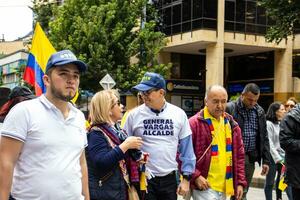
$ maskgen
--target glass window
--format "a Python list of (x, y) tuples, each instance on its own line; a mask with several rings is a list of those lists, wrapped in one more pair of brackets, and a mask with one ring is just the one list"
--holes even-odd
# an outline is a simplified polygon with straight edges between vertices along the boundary
[(267, 53), (262, 53), (252, 54), (240, 56), (234, 56), (229, 58), (229, 64), (228, 79), (229, 81), (242, 80), (258, 79), (267, 78), (273, 78), (274, 76), (274, 53), (272, 52), (265, 52)]
[(183, 6), (182, 13), (183, 15), (182, 20), (183, 22), (189, 20), (191, 20), (191, 0), (184, 0), (182, 6)]
[(172, 14), (173, 18), (173, 22), (171, 23), (176, 24), (181, 22), (181, 4), (178, 5), (174, 6), (173, 5), (173, 10)]
[(167, 5), (165, 4), (168, 4), (172, 3), (172, 0), (164, 0), (163, 3), (163, 4)]
[(192, 31), (192, 29), (191, 24), (192, 26), (191, 22), (186, 22), (182, 24), (182, 32), (187, 32)]
[(266, 24), (266, 14), (265, 9), (259, 6), (257, 8), (257, 24), (267, 25)]
[(236, 20), (235, 19), (234, 14), (235, 16), (235, 2), (233, 1), (226, 1), (225, 4), (225, 20), (232, 21)]
[(203, 28), (215, 29), (217, 26), (217, 21), (214, 19), (203, 19)]
[(250, 23), (254, 24), (256, 20), (256, 3), (254, 2), (247, 2), (246, 9), (245, 18), (246, 16), (246, 23)]
[(293, 64), (292, 71), (293, 77), (300, 77), (300, 54), (298, 53), (297, 53), (293, 55)]
[[(180, 63), (181, 69), (180, 71), (181, 79), (192, 79), (199, 80), (199, 73), (205, 69), (205, 65), (206, 61), (205, 56), (201, 55), (182, 54), (180, 54)], [(202, 76), (201, 78), (203, 78)]]
[(217, 13), (218, 1), (216, 0), (204, 0), (204, 14), (203, 16), (207, 18), (212, 18), (216, 19), (217, 17)]
[(294, 25), (294, 33), (298, 34), (299, 32), (300, 34), (300, 23), (298, 22), (297, 21)]
[(173, 25), (172, 28), (172, 34), (176, 34), (181, 33), (181, 24), (177, 24), (179, 25)]
[(236, 21), (241, 22), (245, 22), (245, 2), (240, 0), (236, 2)]
[(171, 7), (167, 7), (169, 8), (164, 9), (163, 20), (164, 24), (168, 26), (169, 25), (171, 25), (171, 15), (172, 17), (171, 12)]
[(226, 0), (225, 3), (225, 30), (229, 30), (230, 31), (234, 30), (235, 32), (235, 21), (234, 23), (235, 19), (235, 0)]
[(197, 1), (193, 1), (193, 19), (198, 19), (202, 17), (202, 0), (195, 0)]

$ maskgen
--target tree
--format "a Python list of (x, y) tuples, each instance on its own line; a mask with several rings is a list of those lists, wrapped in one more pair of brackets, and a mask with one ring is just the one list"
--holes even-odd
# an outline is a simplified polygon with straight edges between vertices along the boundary
[[(81, 85), (83, 89), (99, 90), (99, 81), (107, 72), (111, 75), (117, 83), (117, 87), (123, 90), (129, 90), (141, 77), (145, 71), (154, 71), (166, 75), (171, 65), (159, 65), (156, 59), (157, 54), (166, 43), (165, 36), (162, 32), (155, 31), (156, 21), (152, 20), (147, 21), (143, 29), (140, 28), (140, 19), (143, 19), (143, 8), (147, 5), (147, 0), (88, 0), (68, 0), (61, 6), (56, 9), (52, 9), (53, 15), (49, 24), (49, 38), (53, 45), (57, 50), (64, 49), (70, 49), (81, 59), (87, 63), (89, 68), (85, 75), (81, 78)], [(129, 61), (134, 57), (138, 58), (136, 63), (133, 64)]]
[(274, 21), (274, 25), (273, 25), (269, 28), (267, 32), (266, 37), (268, 41), (274, 41), (278, 43), (283, 39), (287, 38), (288, 36), (293, 34), (294, 27), (300, 22), (300, 0), (259, 0), (258, 3), (265, 8), (266, 8), (267, 15)]
[(37, 22), (39, 22), (41, 26), (46, 33), (49, 31), (49, 23), (53, 17), (54, 11), (57, 7), (57, 4), (55, 3), (51, 3), (38, 0), (33, 0), (33, 7), (31, 7), (32, 12), (33, 10), (34, 16), (34, 20)]

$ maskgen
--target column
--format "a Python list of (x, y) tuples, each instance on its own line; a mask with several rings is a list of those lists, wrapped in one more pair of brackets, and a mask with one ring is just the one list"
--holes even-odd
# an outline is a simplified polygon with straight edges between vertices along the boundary
[(286, 49), (278, 50), (275, 51), (275, 55), (274, 62), (275, 60), (274, 81), (274, 101), (279, 101), (283, 102), (287, 100), (290, 96), (293, 96), (293, 89), (292, 68), (292, 37), (288, 37)]
[(224, 83), (224, 17), (225, 9), (224, 11), (225, 0), (219, 0), (218, 3), (218, 8), (217, 29), (217, 41), (216, 43), (207, 45), (206, 50), (206, 88), (207, 88), (212, 85), (216, 84), (223, 85)]

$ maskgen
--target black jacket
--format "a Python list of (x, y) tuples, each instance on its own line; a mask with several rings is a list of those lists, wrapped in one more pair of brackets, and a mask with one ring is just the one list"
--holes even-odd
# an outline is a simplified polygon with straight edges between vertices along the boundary
[(285, 155), (287, 171), (286, 176), (286, 180), (288, 184), (289, 185), (296, 188), (300, 189), (300, 104), (297, 104), (295, 108), (293, 109), (285, 116), (281, 122), (280, 127), (280, 143), (281, 147), (285, 150), (286, 154)]
[[(262, 107), (257, 104), (255, 106), (255, 110), (257, 111), (258, 119), (258, 125), (259, 127), (256, 140), (257, 156), (255, 160), (261, 165), (261, 161), (265, 164), (269, 165), (271, 160), (270, 149), (269, 141), (267, 133), (265, 113)], [(242, 131), (242, 135), (243, 135), (244, 127), (244, 119), (242, 114), (241, 113), (242, 105), (241, 98), (238, 99), (238, 100), (230, 102), (227, 105), (226, 112), (227, 112), (233, 116), (234, 118), (238, 123)]]

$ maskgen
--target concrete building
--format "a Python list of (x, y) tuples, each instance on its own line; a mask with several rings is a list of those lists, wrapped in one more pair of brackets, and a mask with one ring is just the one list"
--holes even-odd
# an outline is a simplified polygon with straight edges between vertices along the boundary
[[(285, 101), (288, 97), (293, 96), (299, 99), (300, 95), (300, 72), (300, 58), (298, 52), (300, 52), (300, 35), (295, 34), (286, 40), (282, 40), (279, 44), (267, 42), (264, 36), (268, 27), (273, 23), (266, 15), (265, 10), (261, 7), (257, 5), (256, 0), (245, 0), (241, 1), (231, 0), (160, 0), (156, 2), (161, 18), (161, 31), (167, 35), (169, 41), (167, 45), (160, 54), (160, 62), (165, 63), (173, 62), (171, 77), (167, 82), (168, 97), (171, 102), (183, 108), (190, 115), (195, 112), (202, 106), (205, 89), (212, 84), (222, 84), (228, 89), (230, 97), (241, 92), (245, 84), (252, 82), (257, 83), (261, 88), (261, 97), (259, 102), (265, 109), (272, 101)], [(295, 33), (299, 33), (297, 29)]]
[(3, 87), (9, 88), (11, 89), (18, 85), (20, 85), (21, 78), (23, 74), (24, 68), (25, 68), (27, 63), (28, 53), (24, 50), (18, 50), (18, 51), (8, 54), (0, 58), (0, 76), (2, 84), (0, 84), (2, 88)]

